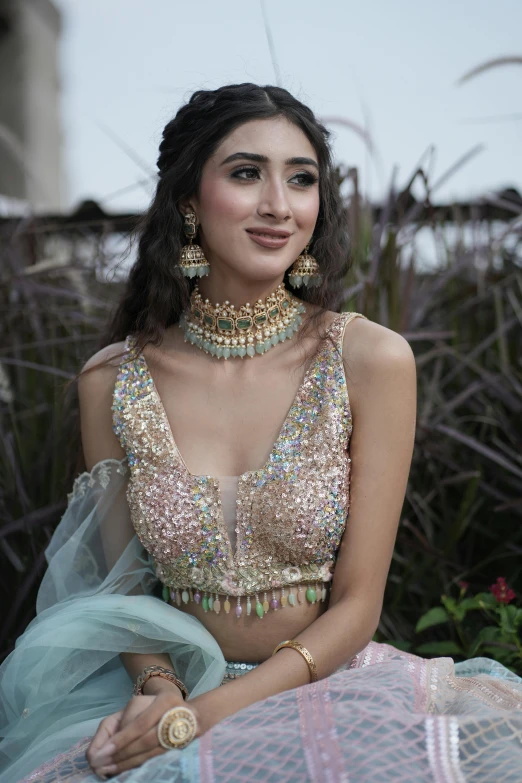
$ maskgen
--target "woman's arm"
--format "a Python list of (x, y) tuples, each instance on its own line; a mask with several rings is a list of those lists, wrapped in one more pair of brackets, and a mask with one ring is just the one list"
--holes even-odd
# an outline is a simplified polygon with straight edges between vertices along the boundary
[[(111, 360), (112, 363), (80, 376), (78, 387), (81, 427), (82, 447), (87, 470), (91, 471), (94, 465), (103, 459), (112, 458), (120, 460), (125, 457), (125, 452), (112, 428), (112, 398), (118, 370), (117, 361), (112, 361), (123, 349), (124, 343), (117, 343), (103, 349), (90, 358), (84, 366), (84, 370), (105, 360)], [(100, 530), (107, 569), (109, 571), (114, 565), (134, 534), (127, 501), (122, 492), (122, 497), (115, 503)], [(153, 654), (121, 653), (120, 658), (133, 683), (146, 666), (156, 665), (173, 669), (169, 654)], [(175, 684), (161, 677), (153, 677), (146, 682), (143, 689), (144, 694), (152, 695), (165, 691), (181, 696), (181, 692)], [(142, 592), (138, 585), (133, 592), (137, 593)]]
[[(416, 369), (414, 355), (407, 341), (398, 334), (373, 322), (356, 319), (346, 331), (344, 348), (354, 427), (350, 445), (351, 467), (351, 501), (349, 517), (338, 555), (328, 610), (295, 638), (313, 655), (320, 678), (330, 675), (371, 641), (379, 622), (385, 587), (411, 465), (416, 425)], [(294, 650), (285, 648), (250, 672), (220, 688), (197, 697), (190, 703), (200, 710), (205, 729), (227, 716), (259, 700), (310, 681), (308, 666), (302, 656)]]

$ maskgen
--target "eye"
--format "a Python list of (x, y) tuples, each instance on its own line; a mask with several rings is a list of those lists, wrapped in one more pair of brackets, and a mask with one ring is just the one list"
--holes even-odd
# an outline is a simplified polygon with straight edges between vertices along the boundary
[(248, 180), (252, 179), (257, 179), (260, 174), (260, 170), (255, 166), (243, 166), (231, 172), (230, 176), (233, 178)]
[(306, 171), (295, 173), (290, 180), (290, 181), (302, 187), (310, 187), (318, 182), (318, 177), (314, 174), (310, 172)]

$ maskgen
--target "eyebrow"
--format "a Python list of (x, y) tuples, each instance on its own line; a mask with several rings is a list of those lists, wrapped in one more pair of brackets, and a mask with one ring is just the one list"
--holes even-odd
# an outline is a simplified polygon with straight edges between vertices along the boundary
[[(241, 159), (261, 163), (265, 163), (269, 162), (269, 158), (264, 155), (254, 153), (242, 152), (236, 152), (227, 157), (220, 165), (224, 165), (233, 161)], [(309, 165), (313, 166), (317, 169), (320, 169), (316, 161), (307, 157), (292, 157), (285, 160), (285, 165)]]

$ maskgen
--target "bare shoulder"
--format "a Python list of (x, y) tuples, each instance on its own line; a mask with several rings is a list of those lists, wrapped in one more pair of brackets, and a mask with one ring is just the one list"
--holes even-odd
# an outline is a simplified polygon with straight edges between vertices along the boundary
[(117, 368), (125, 351), (125, 341), (120, 341), (106, 346), (98, 351), (89, 358), (83, 366), (82, 371), (89, 369), (99, 364), (105, 364), (112, 367)]
[(416, 384), (416, 365), (413, 351), (407, 340), (400, 334), (367, 318), (353, 318), (346, 326), (343, 342), (343, 358), (349, 374), (352, 392), (351, 396), (355, 399), (364, 395), (371, 389), (373, 393), (376, 388), (387, 394), (393, 389), (399, 394), (405, 391), (411, 391)]
[(125, 342), (121, 341), (109, 345), (101, 349), (91, 356), (85, 363), (81, 370), (79, 381), (79, 387), (92, 389), (116, 380), (119, 366), (125, 350)]
[(80, 411), (82, 445), (87, 469), (91, 470), (94, 465), (101, 460), (108, 458), (122, 459), (125, 453), (112, 428), (112, 406), (114, 390), (119, 366), (125, 350), (124, 341), (105, 346), (89, 358), (82, 368), (78, 383), (78, 392)]
[(384, 365), (392, 367), (398, 363), (414, 363), (414, 355), (411, 347), (407, 340), (397, 332), (366, 318), (353, 318), (346, 326), (343, 343), (343, 355), (345, 359), (357, 362), (367, 368)]

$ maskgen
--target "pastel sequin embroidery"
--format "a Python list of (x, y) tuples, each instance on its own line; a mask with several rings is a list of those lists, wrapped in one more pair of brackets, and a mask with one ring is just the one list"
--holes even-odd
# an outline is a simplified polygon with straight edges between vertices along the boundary
[(347, 324), (360, 313), (340, 313), (328, 329), (334, 343), (325, 339), (307, 371), (265, 466), (239, 476), (237, 503), (237, 542), (233, 550), (220, 509), (219, 482), (211, 476), (191, 476), (179, 455), (161, 399), (158, 394), (143, 355), (135, 350), (135, 338), (128, 335), (113, 394), (113, 428), (129, 458), (130, 476), (127, 495), (131, 517), (137, 535), (151, 556), (159, 579), (170, 588), (240, 596), (308, 582), (329, 582), (332, 578), (336, 556), (349, 512), (351, 414), (342, 359), (342, 338)]

